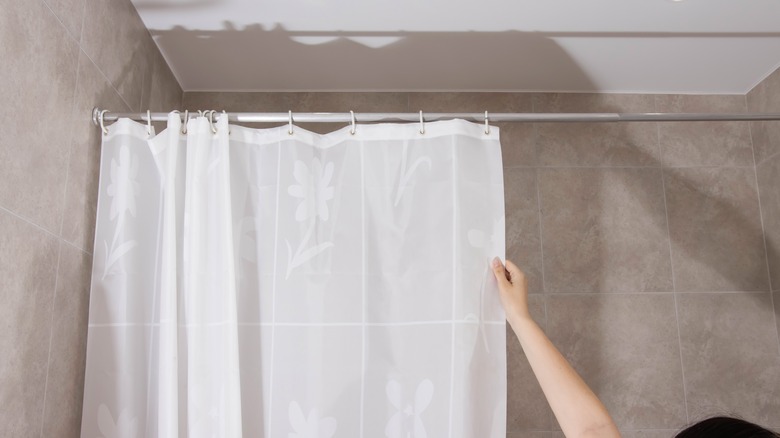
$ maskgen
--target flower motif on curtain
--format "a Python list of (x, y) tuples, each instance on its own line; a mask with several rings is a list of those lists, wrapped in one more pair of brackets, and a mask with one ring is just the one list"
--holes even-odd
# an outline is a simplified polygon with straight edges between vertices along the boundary
[(288, 187), (288, 194), (301, 200), (295, 212), (295, 219), (299, 222), (310, 221), (302, 240), (295, 252), (293, 253), (291, 244), (286, 240), (288, 251), (288, 260), (286, 278), (290, 276), (292, 270), (318, 255), (326, 249), (333, 246), (333, 242), (322, 242), (311, 247), (306, 248), (312, 236), (318, 220), (327, 221), (329, 217), (328, 201), (334, 198), (335, 188), (330, 185), (334, 171), (334, 162), (328, 162), (324, 166), (318, 158), (314, 158), (311, 169), (302, 161), (295, 160), (293, 174), (297, 183)]
[(398, 410), (390, 419), (387, 424), (385, 430), (385, 434), (387, 438), (427, 438), (427, 434), (422, 420), (420, 416), (429, 405), (432, 399), (434, 388), (433, 384), (430, 380), (426, 379), (419, 383), (415, 391), (414, 400), (404, 400), (402, 394), (402, 388), (400, 383), (394, 380), (390, 380), (386, 386), (386, 391), (388, 399), (391, 405)]
[(294, 401), (289, 404), (289, 417), (291, 425), (294, 431), (288, 434), (288, 438), (332, 438), (337, 428), (337, 421), (332, 417), (326, 417), (320, 418), (317, 409), (311, 410), (305, 417), (298, 403)]
[(419, 157), (412, 165), (407, 168), (408, 152), (408, 141), (403, 144), (400, 174), (396, 191), (396, 196), (394, 202), (394, 207), (398, 205), (405, 189), (414, 173), (421, 164), (427, 164), (429, 172), (432, 168), (432, 162), (431, 158), (427, 156)]
[(114, 264), (124, 255), (137, 245), (133, 239), (119, 244), (119, 237), (125, 222), (126, 212), (135, 218), (136, 212), (136, 204), (135, 199), (139, 191), (139, 184), (136, 179), (138, 174), (138, 161), (130, 152), (127, 146), (121, 146), (119, 153), (119, 162), (112, 158), (110, 176), (111, 182), (107, 188), (107, 194), (111, 198), (110, 219), (117, 221), (110, 247), (107, 241), (104, 241), (105, 257), (103, 280), (107, 276)]
[[(467, 234), (468, 240), (472, 247), (484, 249), (483, 253), (488, 256), (489, 260), (498, 255), (498, 250), (501, 246), (505, 233), (505, 219), (503, 216), (498, 219), (493, 221), (492, 229), (489, 235), (485, 230), (477, 229), (470, 229)], [(466, 320), (479, 320), (479, 326), (485, 348), (488, 353), (490, 350), (487, 341), (487, 336), (484, 324), (484, 302), (486, 281), (491, 274), (489, 271), (489, 261), (485, 265), (480, 288), (480, 294), (479, 319), (476, 315), (470, 314), (466, 316)]]
[(123, 409), (120, 413), (116, 421), (114, 419), (109, 409), (105, 404), (100, 404), (98, 411), (98, 426), (103, 438), (134, 438), (138, 436), (137, 432), (138, 426), (136, 418), (132, 417), (128, 409)]
[(318, 158), (314, 158), (311, 170), (301, 161), (294, 162), (294, 176), (297, 183), (288, 187), (288, 192), (291, 196), (302, 199), (296, 211), (295, 217), (297, 221), (302, 222), (313, 216), (317, 216), (324, 221), (328, 221), (329, 215), (327, 201), (331, 200), (334, 196), (334, 187), (329, 186), (334, 172), (334, 165), (331, 161), (324, 166)]

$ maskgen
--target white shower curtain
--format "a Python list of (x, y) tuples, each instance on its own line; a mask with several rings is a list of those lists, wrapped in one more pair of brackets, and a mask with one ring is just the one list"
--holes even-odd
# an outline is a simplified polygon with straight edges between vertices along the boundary
[(298, 128), (249, 129), (199, 117), (188, 122), (185, 135), (178, 113), (172, 113), (162, 134), (149, 133), (146, 125), (123, 119), (110, 126), (103, 143), (90, 308), (82, 437), (183, 437), (378, 438), (504, 437), (506, 401), (505, 323), (488, 260), (504, 254), (504, 218), (502, 168), (498, 130), (459, 120), (426, 123), (423, 135), (418, 124), (357, 125), (321, 136)]

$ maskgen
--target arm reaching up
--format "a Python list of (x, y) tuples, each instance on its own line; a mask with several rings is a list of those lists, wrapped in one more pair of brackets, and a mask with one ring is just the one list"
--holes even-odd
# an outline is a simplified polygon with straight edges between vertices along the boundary
[(496, 257), (492, 263), (493, 272), (498, 282), (500, 297), (509, 323), (520, 342), (533, 371), (562, 430), (567, 438), (589, 438), (594, 437), (621, 438), (617, 428), (605, 407), (533, 320), (529, 313), (527, 299), (527, 283), (524, 273), (509, 260), (505, 266)]

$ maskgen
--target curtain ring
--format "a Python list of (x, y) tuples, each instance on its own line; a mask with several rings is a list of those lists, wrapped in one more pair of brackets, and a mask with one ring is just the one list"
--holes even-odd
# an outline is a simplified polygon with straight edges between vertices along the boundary
[(147, 132), (149, 137), (153, 136), (152, 135), (152, 129), (151, 116), (151, 112), (148, 108), (147, 113)]
[(352, 135), (355, 135), (356, 131), (356, 122), (355, 118), (354, 113), (351, 109), (350, 111), (351, 117), (351, 121), (352, 127), (350, 131), (351, 136)]
[(104, 135), (108, 135), (108, 130), (105, 126), (104, 121), (104, 114), (109, 111), (104, 109), (99, 112), (99, 117), (98, 115), (99, 123), (99, 124)]
[(420, 121), (420, 128), (419, 133), (421, 134), (425, 134), (425, 130), (423, 116), (423, 111), (421, 110), (419, 111)]
[(187, 133), (187, 124), (189, 119), (188, 110), (185, 110), (184, 115), (184, 122), (182, 126), (181, 133), (184, 135), (188, 134)]
[(489, 120), (488, 115), (488, 111), (485, 111), (485, 134), (488, 135), (490, 134)]
[(288, 133), (289, 135), (293, 135), (293, 125), (292, 110), (288, 111)]
[(214, 126), (213, 121), (213, 116), (216, 111), (214, 110), (209, 110), (208, 112), (208, 116), (210, 128), (213, 134), (217, 134), (217, 130)]

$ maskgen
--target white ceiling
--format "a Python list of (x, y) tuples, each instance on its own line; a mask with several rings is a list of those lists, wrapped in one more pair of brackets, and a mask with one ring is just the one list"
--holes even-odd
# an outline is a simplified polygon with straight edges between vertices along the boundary
[(585, 91), (663, 93), (745, 93), (780, 65), (780, 0), (331, 0), (132, 0), (185, 91)]

